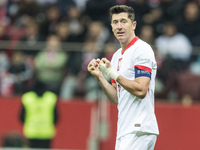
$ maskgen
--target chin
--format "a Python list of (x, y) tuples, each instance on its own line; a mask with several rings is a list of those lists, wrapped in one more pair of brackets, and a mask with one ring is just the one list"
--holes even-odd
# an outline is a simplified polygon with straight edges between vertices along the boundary
[(120, 42), (124, 42), (126, 40), (123, 38), (118, 38), (119, 43)]

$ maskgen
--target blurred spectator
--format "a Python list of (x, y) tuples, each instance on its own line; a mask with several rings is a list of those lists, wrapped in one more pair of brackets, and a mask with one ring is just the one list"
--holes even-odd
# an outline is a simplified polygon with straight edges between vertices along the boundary
[(19, 0), (18, 6), (18, 10), (16, 16), (17, 14), (17, 19), (15, 21), (15, 25), (24, 27), (28, 22), (31, 18), (32, 18), (36, 19), (41, 11), (41, 7), (40, 6), (37, 2), (36, 0), (21, 0), (20, 2)]
[(159, 7), (161, 7), (161, 8), (163, 12), (163, 17), (167, 20), (171, 20), (175, 21), (178, 17), (180, 17), (182, 10), (184, 6), (188, 1), (189, 0), (160, 0)]
[(116, 45), (115, 44), (110, 42), (111, 43), (107, 43), (104, 48), (103, 53), (105, 54), (103, 54), (105, 58), (106, 58), (110, 61), (114, 53), (114, 51), (115, 53), (117, 49), (118, 49)]
[(2, 73), (2, 72), (7, 70), (9, 66), (9, 62), (10, 63), (8, 58), (5, 52), (6, 51), (0, 51), (0, 73)]
[(60, 40), (58, 36), (54, 34), (48, 36), (46, 45), (45, 49), (38, 52), (35, 58), (36, 77), (37, 77), (38, 80), (46, 85), (46, 90), (52, 91), (53, 92), (57, 94), (59, 93), (60, 85), (61, 82), (66, 70), (65, 68), (68, 58), (68, 57), (67, 53), (62, 50), (64, 49), (61, 49), (61, 45)]
[(77, 4), (76, 5), (80, 11), (81, 10), (83, 12), (84, 12), (86, 5), (86, 4), (88, 0), (75, 0), (73, 1)]
[(126, 4), (129, 0), (116, 0), (117, 4), (120, 5)]
[(155, 41), (155, 44), (157, 48), (158, 54), (162, 57), (163, 61), (162, 60), (162, 65), (159, 69), (158, 67), (158, 72), (157, 76), (164, 84), (166, 88), (165, 94), (168, 94), (169, 90), (175, 88), (176, 84), (176, 74), (183, 71), (188, 69), (189, 64), (189, 60), (191, 56), (192, 50), (192, 46), (189, 40), (184, 34), (177, 32), (177, 30), (176, 25), (172, 22), (166, 22), (163, 29), (164, 31), (163, 35), (159, 36)]
[(89, 16), (92, 20), (97, 21), (99, 21), (106, 25), (108, 27), (110, 27), (109, 12), (109, 8), (117, 3), (115, 2), (117, 1), (109, 0), (88, 0), (86, 4), (85, 10), (85, 14)]
[(64, 19), (69, 23), (69, 27), (72, 40), (73, 38), (74, 40), (75, 41), (69, 40), (72, 42), (83, 42), (85, 37), (87, 25), (89, 24), (90, 20), (90, 18), (82, 14), (80, 10), (79, 10), (77, 6), (74, 5), (74, 6), (69, 7), (69, 8), (66, 13), (67, 13), (65, 18)]
[(9, 74), (7, 70), (6, 70), (2, 72), (1, 71), (0, 78), (0, 82), (1, 80), (0, 85), (0, 92), (1, 96), (9, 97), (14, 95), (13, 88), (14, 84), (14, 80), (13, 79)]
[(87, 36), (93, 38), (95, 41), (96, 39), (96, 46), (97, 48), (102, 47), (106, 42), (107, 44), (110, 34), (110, 33), (108, 29), (102, 22), (98, 21), (93, 21), (89, 24), (88, 29), (88, 31), (86, 35)]
[[(164, 58), (168, 55), (173, 59), (180, 60), (187, 63), (189, 61), (191, 54), (192, 50), (192, 46), (191, 43), (187, 37), (183, 34), (177, 31), (177, 29), (176, 25), (172, 22), (169, 22), (169, 21), (164, 24), (163, 32), (164, 31), (163, 35), (157, 37), (155, 42), (156, 46), (158, 49), (159, 54)], [(174, 66), (179, 68), (176, 69), (180, 69), (183, 67)]]
[(29, 15), (27, 16), (33, 17), (37, 15), (40, 11), (40, 6), (37, 2), (36, 0), (20, 0), (19, 3), (19, 5), (18, 16)]
[(9, 77), (7, 72), (10, 62), (5, 52), (4, 51), (0, 51), (0, 95), (5, 96), (10, 96), (11, 93), (12, 95), (12, 90), (13, 82), (11, 78)]
[(192, 43), (192, 45), (196, 46), (200, 46), (200, 14), (200, 9), (198, 5), (194, 2), (189, 2), (185, 7), (183, 13), (182, 13), (183, 15), (177, 19), (178, 26), (178, 30), (186, 35)]
[(76, 6), (75, 5), (77, 4), (73, 1), (75, 0), (58, 0), (56, 4), (59, 8), (61, 13), (61, 16), (62, 18), (66, 16), (64, 15), (69, 15), (65, 13), (70, 9), (70, 7)]
[(12, 131), (8, 133), (4, 135), (3, 134), (2, 141), (2, 147), (6, 148), (7, 149), (12, 148), (10, 147), (15, 148), (22, 148), (27, 147), (27, 142), (25, 138), (19, 133), (15, 131)]
[(142, 19), (142, 18), (144, 15), (149, 13), (151, 9), (149, 5), (148, 4), (148, 0), (130, 0), (132, 1), (128, 1), (127, 4), (128, 5), (134, 8), (135, 14), (135, 18), (136, 16), (135, 20), (137, 21), (137, 29), (136, 34), (138, 34), (138, 33), (141, 29), (141, 28), (144, 24), (143, 20)]
[(149, 25), (144, 25), (141, 29), (139, 34), (139, 38), (140, 38), (144, 41), (151, 45), (154, 45), (155, 44), (155, 40), (154, 31), (153, 27)]
[(0, 3), (0, 22), (1, 22), (5, 21), (6, 11), (6, 0), (1, 0)]
[(158, 7), (159, 3), (160, 5), (160, 0), (148, 0), (149, 5), (151, 8)]
[(61, 86), (60, 96), (66, 100), (75, 97), (79, 97), (81, 94), (83, 97), (84, 90), (80, 92), (76, 92), (76, 88), (82, 85), (78, 85), (78, 75), (80, 71), (82, 63), (82, 58), (83, 52), (79, 51), (72, 51), (74, 52), (70, 52), (69, 58), (67, 66), (67, 74), (64, 78), (62, 83)]
[(34, 20), (30, 20), (27, 24), (25, 30), (26, 34), (25, 32), (25, 35), (19, 40), (23, 43), (20, 45), (27, 48), (23, 52), (29, 56), (34, 57), (38, 51), (39, 50), (35, 47), (38, 46), (39, 42), (44, 41), (44, 38), (40, 35), (39, 30), (39, 24)]
[(63, 21), (59, 22), (59, 23), (56, 28), (56, 33), (59, 37), (62, 43), (63, 42), (69, 42), (67, 41), (72, 39), (70, 37), (69, 39), (70, 33), (69, 25), (67, 21)]
[(200, 77), (200, 55), (198, 55), (197, 58), (198, 59), (190, 64), (190, 68), (189, 68), (191, 73), (195, 75), (199, 75)]
[(57, 3), (58, 0), (36, 0), (39, 4), (43, 6)]
[(33, 75), (33, 71), (31, 67), (26, 63), (26, 61), (25, 57), (23, 53), (19, 51), (15, 51), (12, 56), (11, 58), (11, 62), (8, 62), (8, 60), (5, 54), (3, 53), (1, 53), (1, 57), (0, 61), (5, 61), (0, 64), (5, 67), (4, 70), (1, 70), (0, 83), (0, 91), (1, 95), (6, 96), (19, 95), (23, 93), (27, 87), (27, 82), (31, 79)]
[(25, 56), (22, 52), (18, 51), (16, 51), (13, 54), (12, 58), (11, 56), (11, 62), (9, 67), (7, 71), (8, 71), (8, 75), (11, 77), (14, 82), (13, 88), (13, 92), (15, 95), (19, 95), (23, 93), (27, 87), (26, 88), (26, 84), (33, 76), (33, 71), (31, 67), (27, 64)]
[(7, 28), (4, 24), (3, 26), (3, 23), (0, 23), (0, 40), (9, 40), (9, 38), (7, 34)]
[[(78, 35), (71, 33), (74, 31), (70, 30), (69, 23), (66, 21), (62, 21), (57, 25), (56, 32), (56, 33), (59, 37), (61, 41), (62, 42), (82, 42), (83, 40), (83, 38), (82, 38)], [(62, 43), (64, 44), (65, 44), (67, 43)]]
[(45, 13), (45, 17), (44, 22), (43, 20), (40, 24), (40, 32), (43, 37), (46, 38), (48, 35), (56, 32), (56, 28), (61, 19), (61, 13), (59, 7), (55, 5), (52, 5), (48, 7)]
[(16, 1), (18, 0), (14, 1), (16, 0), (9, 0), (8, 2), (7, 0), (6, 9), (6, 19), (8, 23), (8, 24), (13, 25), (14, 25), (16, 19), (18, 19), (17, 13), (19, 9), (19, 2), (18, 1), (20, 0)]
[(150, 7), (148, 4), (148, 0), (133, 0), (135, 1), (131, 0), (127, 2), (127, 5), (129, 5), (133, 7), (136, 15), (137, 17), (137, 15), (141, 17), (146, 14), (149, 13), (151, 8)]
[[(4, 45), (8, 45), (4, 48), (0, 48), (0, 52), (2, 49), (3, 51), (7, 48), (9, 47), (9, 42), (10, 38), (7, 33), (8, 29), (7, 31), (7, 26), (3, 25), (3, 23), (0, 23), (0, 44), (2, 45), (6, 44)], [(5, 43), (6, 40), (8, 43)]]
[[(82, 51), (79, 56), (78, 58), (80, 58), (79, 61), (78, 61), (69, 68), (73, 69), (76, 68), (80, 68), (80, 70), (74, 74), (70, 74), (67, 76), (66, 77), (63, 83), (61, 88), (61, 92), (60, 96), (65, 99), (70, 99), (70, 98), (79, 96), (84, 97), (89, 101), (95, 100), (99, 97), (98, 96), (100, 90), (97, 81), (88, 73), (87, 68), (88, 63), (94, 58), (96, 58), (100, 57), (101, 54), (99, 49), (96, 46), (96, 41), (94, 38), (90, 37), (88, 37), (85, 42)], [(81, 59), (80, 57), (81, 55)]]
[(40, 82), (36, 82), (32, 89), (24, 94), (22, 96), (22, 106), (20, 114), (20, 119), (23, 124), (23, 132), (24, 136), (28, 139), (28, 143), (30, 148), (51, 148), (51, 142), (55, 135), (55, 126), (57, 122), (58, 118), (57, 107), (57, 95), (54, 93), (45, 90), (45, 86), (47, 86)]
[(166, 18), (164, 18), (163, 13), (163, 11), (161, 7), (154, 7), (156, 8), (152, 8), (149, 13), (146, 14), (142, 17), (144, 24), (149, 25), (150, 25), (154, 28), (155, 36), (156, 37), (162, 34), (162, 29), (163, 25), (166, 20)]

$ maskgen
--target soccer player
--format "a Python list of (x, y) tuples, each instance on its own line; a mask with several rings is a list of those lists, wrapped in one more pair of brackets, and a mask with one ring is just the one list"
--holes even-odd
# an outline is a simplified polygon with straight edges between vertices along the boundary
[[(158, 127), (154, 111), (154, 97), (155, 79), (157, 68), (153, 50), (150, 45), (138, 38), (135, 34), (136, 24), (134, 12), (133, 8), (123, 5), (117, 5), (110, 8), (110, 13), (112, 30), (115, 36), (118, 40), (121, 46), (121, 48), (116, 51), (113, 56), (111, 62), (105, 58), (99, 59), (93, 59), (88, 65), (88, 70), (96, 79), (99, 83), (102, 89), (107, 96), (113, 103), (117, 105), (118, 109), (118, 113), (117, 134), (116, 141), (115, 150), (153, 150), (156, 142), (157, 136), (159, 134)], [(105, 79), (102, 73), (103, 73), (111, 77), (111, 84)]]

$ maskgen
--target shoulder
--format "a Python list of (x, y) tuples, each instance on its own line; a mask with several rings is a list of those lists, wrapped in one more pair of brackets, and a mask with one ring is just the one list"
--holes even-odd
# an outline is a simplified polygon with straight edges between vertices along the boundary
[(46, 91), (43, 96), (45, 99), (48, 99), (52, 101), (52, 100), (56, 101), (57, 99), (57, 95), (55, 93), (48, 91)]
[(24, 97), (29, 96), (36, 95), (35, 92), (31, 91), (25, 93), (21, 96)]
[(146, 42), (140, 39), (135, 43), (136, 45), (135, 44), (136, 48), (136, 52), (140, 54), (147, 53), (147, 54), (152, 53), (154, 53), (152, 47), (150, 46), (151, 45)]
[(37, 94), (35, 92), (31, 91), (27, 92), (22, 95), (22, 102), (29, 101), (31, 101), (37, 97)]
[(46, 53), (46, 51), (47, 50), (43, 49), (41, 51), (37, 53), (36, 58), (37, 59), (43, 57), (45, 57)]
[(55, 93), (50, 91), (46, 91), (44, 94), (44, 95), (55, 96), (57, 95)]
[(182, 40), (189, 41), (189, 38), (183, 34), (182, 33), (178, 33), (177, 35), (176, 33), (176, 38)]
[(159, 43), (161, 41), (166, 40), (166, 37), (163, 35), (158, 36), (155, 40), (155, 43)]

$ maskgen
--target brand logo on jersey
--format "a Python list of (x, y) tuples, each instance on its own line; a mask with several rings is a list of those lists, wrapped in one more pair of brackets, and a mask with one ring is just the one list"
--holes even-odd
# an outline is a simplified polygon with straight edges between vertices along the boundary
[(122, 58), (121, 57), (118, 61), (117, 71), (119, 71), (120, 70)]
[(136, 61), (143, 61), (149, 63), (150, 61), (150, 59), (144, 58), (137, 58)]
[(143, 70), (137, 70), (137, 74), (146, 74), (151, 75), (150, 72)]

